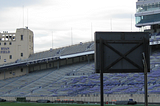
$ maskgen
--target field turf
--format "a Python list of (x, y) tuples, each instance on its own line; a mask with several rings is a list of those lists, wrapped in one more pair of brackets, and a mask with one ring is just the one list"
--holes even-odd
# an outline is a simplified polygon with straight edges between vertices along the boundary
[[(0, 106), (100, 106), (100, 104), (61, 104), (47, 103), (27, 103), (13, 102), (2, 102), (1, 101)], [(116, 105), (119, 106), (145, 106), (142, 104), (137, 105), (139, 104), (137, 104), (135, 105)], [(103, 105), (106, 106), (116, 106), (111, 104), (105, 104), (107, 105)], [(148, 106), (160, 106), (160, 105), (156, 105), (150, 104), (152, 105), (149, 104)]]

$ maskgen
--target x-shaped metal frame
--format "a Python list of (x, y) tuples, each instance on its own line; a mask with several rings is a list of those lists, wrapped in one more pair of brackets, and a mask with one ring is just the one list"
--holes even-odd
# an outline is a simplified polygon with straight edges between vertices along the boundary
[[(124, 41), (126, 42), (122, 41), (107, 41), (103, 42), (103, 44), (112, 50), (120, 56), (117, 60), (113, 62), (104, 69), (105, 70), (111, 70), (109, 69), (121, 60), (124, 59), (130, 63), (138, 69), (141, 70), (143, 70), (143, 67), (140, 66), (136, 63), (131, 60), (132, 59), (127, 58), (127, 54), (128, 55), (134, 51), (135, 50), (142, 45), (143, 45), (143, 42), (141, 41)], [(110, 43), (117, 44), (138, 44), (136, 45), (124, 54), (123, 54), (108, 44), (112, 44)]]

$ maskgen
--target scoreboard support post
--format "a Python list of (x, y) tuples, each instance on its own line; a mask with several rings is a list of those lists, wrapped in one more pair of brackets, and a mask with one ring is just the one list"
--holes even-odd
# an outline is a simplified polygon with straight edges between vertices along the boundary
[(145, 53), (143, 53), (143, 58), (144, 58), (143, 62), (144, 68), (144, 87), (145, 93), (144, 91), (145, 95), (144, 94), (145, 101), (145, 106), (148, 106), (148, 88), (147, 81), (148, 83), (147, 78), (147, 65), (145, 55)]
[(100, 61), (101, 59), (100, 64), (101, 64), (100, 69), (100, 86), (101, 92), (100, 90), (101, 94), (100, 98), (101, 102), (101, 106), (104, 106), (104, 100), (103, 87), (103, 76), (104, 68), (104, 64), (103, 60), (104, 62), (103, 54), (104, 56), (103, 47), (103, 41), (100, 37), (100, 55), (101, 53), (100, 57)]

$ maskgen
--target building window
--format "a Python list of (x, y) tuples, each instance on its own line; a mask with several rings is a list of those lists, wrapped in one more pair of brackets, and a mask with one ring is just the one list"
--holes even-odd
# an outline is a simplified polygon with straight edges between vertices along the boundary
[(0, 58), (1, 60), (1, 55)]
[(23, 57), (23, 53), (21, 53), (21, 57)]
[(32, 37), (32, 44), (33, 42), (33, 35)]
[(21, 35), (21, 40), (23, 40), (23, 35)]
[(15, 41), (15, 37), (11, 38), (14, 40), (12, 41)]
[(29, 40), (31, 43), (31, 35), (29, 35)]
[(4, 62), (6, 62), (6, 59), (4, 59)]
[(9, 58), (12, 59), (12, 55), (10, 55)]
[(12, 74), (12, 71), (10, 71), (10, 74)]
[(3, 44), (6, 45), (6, 42)]
[(0, 44), (1, 46), (1, 42)]
[(23, 72), (23, 68), (21, 68), (21, 72)]
[(12, 42), (8, 43), (11, 45), (12, 45)]

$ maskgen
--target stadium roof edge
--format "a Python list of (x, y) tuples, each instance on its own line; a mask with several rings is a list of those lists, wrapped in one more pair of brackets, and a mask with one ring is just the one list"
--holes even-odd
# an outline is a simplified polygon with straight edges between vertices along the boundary
[(58, 56), (45, 58), (33, 60), (27, 61), (23, 61), (16, 63), (5, 64), (1, 66), (0, 65), (0, 69), (4, 69), (9, 68), (20, 66), (26, 66), (32, 64), (41, 63), (42, 62), (46, 62), (51, 60), (52, 61), (60, 59), (70, 58), (80, 56), (92, 54), (94, 54), (94, 51), (86, 51), (88, 52), (84, 52), (72, 54), (62, 56)]
[(46, 61), (48, 61), (52, 59), (53, 60), (57, 60), (60, 58), (58, 57), (49, 57), (49, 58), (35, 59), (37, 60), (24, 61), (16, 63), (15, 61), (15, 63), (5, 64), (1, 66), (0, 65), (0, 69), (10, 68), (11, 67), (22, 66), (26, 66), (31, 64), (40, 63)]
[(69, 58), (80, 56), (85, 55), (94, 54), (94, 51), (86, 51), (88, 52), (83, 52), (79, 53), (66, 55), (62, 56), (60, 56), (60, 59)]

